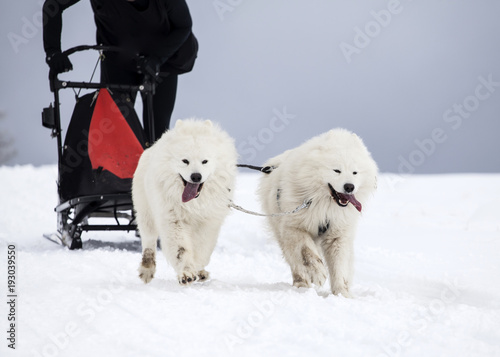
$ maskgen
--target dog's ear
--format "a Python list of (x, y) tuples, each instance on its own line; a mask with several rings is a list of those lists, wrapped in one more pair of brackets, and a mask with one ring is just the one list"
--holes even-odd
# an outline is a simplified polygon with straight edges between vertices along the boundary
[(204, 126), (205, 125), (209, 127), (212, 127), (213, 125), (212, 121), (210, 120), (205, 120), (204, 122)]

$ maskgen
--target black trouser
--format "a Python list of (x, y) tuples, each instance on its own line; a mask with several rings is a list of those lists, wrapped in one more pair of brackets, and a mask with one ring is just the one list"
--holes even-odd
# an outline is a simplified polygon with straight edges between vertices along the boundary
[[(157, 82), (155, 93), (153, 97), (154, 130), (155, 136), (152, 141), (154, 143), (169, 127), (171, 117), (175, 103), (177, 88), (178, 75), (166, 72), (161, 72)], [(137, 85), (142, 83), (143, 76), (135, 71), (127, 70), (122, 66), (118, 65), (109, 59), (106, 59), (101, 62), (101, 83)], [(142, 96), (143, 104), (143, 123), (148, 117), (146, 99), (144, 95)], [(138, 93), (130, 93), (131, 98), (134, 103)]]

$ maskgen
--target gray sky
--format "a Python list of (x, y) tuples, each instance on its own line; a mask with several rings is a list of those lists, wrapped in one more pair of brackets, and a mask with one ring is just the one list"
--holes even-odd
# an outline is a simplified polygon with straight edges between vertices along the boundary
[[(410, 173), (500, 172), (500, 24), (500, 3), (496, 0), (386, 1), (280, 0), (188, 0), (201, 50), (194, 71), (180, 77), (177, 102), (172, 120), (194, 116), (218, 122), (235, 138), (242, 163), (261, 164), (268, 158), (297, 145), (311, 137), (335, 127), (346, 127), (362, 137), (383, 172)], [(41, 1), (25, 0), (8, 3), (0, 13), (1, 53), (0, 109), (5, 115), (0, 121), (0, 139), (12, 139), (16, 155), (7, 164), (50, 164), (56, 162), (56, 141), (50, 138), (50, 131), (41, 126), (40, 110), (54, 99), (49, 90), (41, 36)], [(95, 28), (89, 2), (84, 0), (64, 12), (63, 48), (95, 42)], [(74, 80), (88, 80), (96, 60), (94, 53), (71, 58), (76, 69), (65, 77)], [(67, 123), (74, 105), (74, 94), (67, 89), (62, 98), (63, 123)]]

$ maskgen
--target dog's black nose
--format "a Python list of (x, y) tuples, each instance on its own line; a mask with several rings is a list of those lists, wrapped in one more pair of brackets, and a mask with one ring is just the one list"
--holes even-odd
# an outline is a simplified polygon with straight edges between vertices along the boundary
[(355, 187), (353, 184), (348, 183), (344, 185), (344, 188), (345, 192), (349, 193), (353, 192), (353, 191)]
[(192, 182), (197, 183), (201, 181), (202, 177), (203, 176), (199, 173), (192, 173), (190, 177)]

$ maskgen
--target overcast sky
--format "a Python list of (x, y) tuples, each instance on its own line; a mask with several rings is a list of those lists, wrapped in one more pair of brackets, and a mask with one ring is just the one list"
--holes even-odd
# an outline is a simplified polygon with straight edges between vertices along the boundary
[[(410, 173), (500, 172), (500, 20), (500, 2), (496, 0), (350, 1), (312, 0), (188, 0), (201, 50), (193, 72), (180, 77), (177, 102), (172, 120), (195, 116), (219, 122), (236, 140), (241, 162), (257, 164), (318, 134), (335, 127), (348, 128), (362, 137), (383, 172)], [(41, 13), (42, 0), (24, 0), (5, 3), (0, 14), (1, 46), (0, 109), (4, 114), (0, 121), (0, 140), (14, 140), (9, 148), (17, 152), (7, 164), (51, 164), (57, 161), (55, 140), (50, 138), (50, 131), (41, 126), (40, 110), (54, 99), (49, 90), (42, 46)], [(95, 27), (89, 1), (83, 0), (64, 13), (63, 48), (95, 43)], [(76, 69), (65, 78), (75, 80), (88, 80), (96, 60), (94, 54), (71, 58)], [(62, 99), (63, 122), (66, 126), (74, 104), (74, 94), (67, 90)]]

